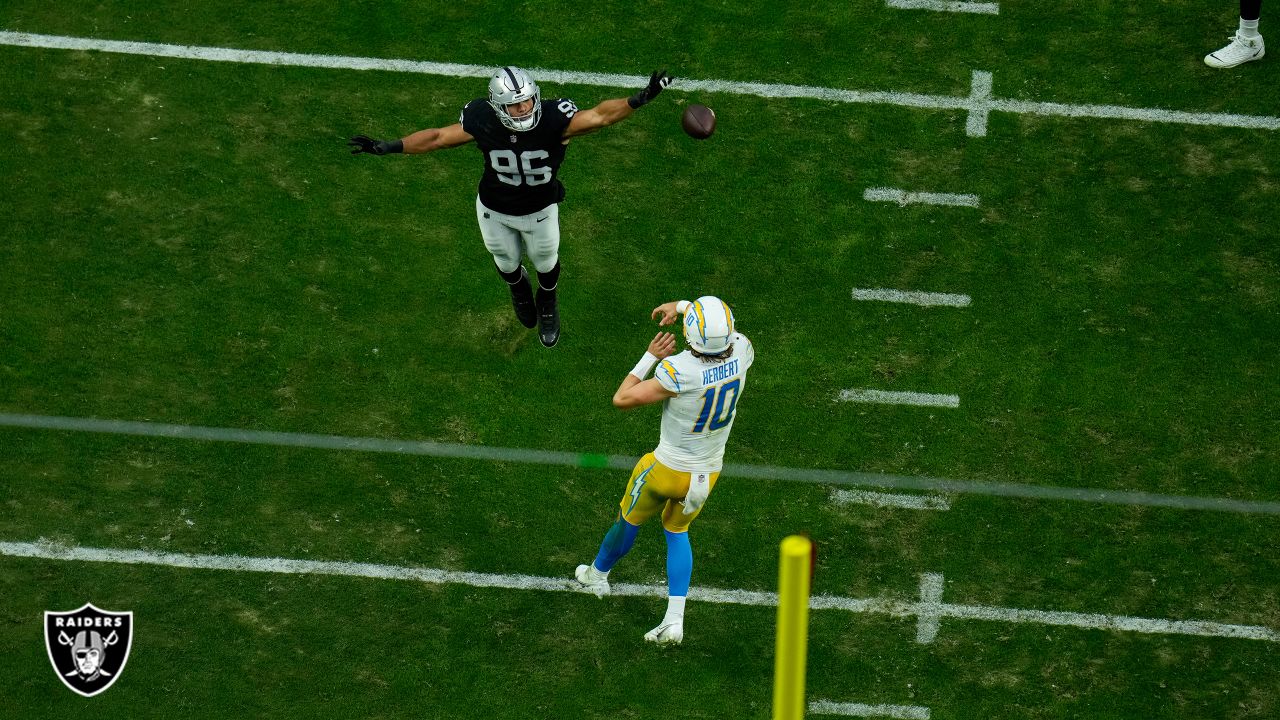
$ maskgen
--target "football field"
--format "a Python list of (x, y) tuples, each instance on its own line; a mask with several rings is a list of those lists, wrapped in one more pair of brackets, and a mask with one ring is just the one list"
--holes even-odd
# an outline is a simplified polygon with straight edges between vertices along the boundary
[[(769, 718), (771, 705), (779, 541), (798, 532), (817, 542), (806, 684), (809, 715), (951, 720), (1280, 718), (1280, 57), (1219, 71), (1201, 62), (1236, 26), (1235, 3), (909, 3), (357, 3), (99, 2), (76, 7), (10, 0), (0, 17), (0, 513), (0, 718)], [(570, 588), (573, 567), (594, 557), (636, 460), (658, 442), (659, 408), (616, 411), (609, 398), (655, 333), (652, 307), (709, 293), (725, 299), (757, 350), (717, 488), (690, 533), (695, 566), (682, 646), (660, 648), (641, 640), (665, 610), (665, 543), (657, 523), (646, 525), (603, 599)], [(473, 145), (417, 156), (350, 156), (347, 137), (393, 138), (452, 123), (502, 64), (528, 68), (547, 98), (572, 98), (581, 109), (634, 92), (664, 67), (678, 82), (622, 123), (572, 141), (561, 173), (561, 342), (550, 350), (518, 322), (475, 223), (475, 189), (484, 161)], [(84, 606), (134, 613), (127, 667), (104, 693), (86, 700), (62, 685), (45, 644), (44, 613)], [(680, 112), (693, 102), (714, 108), (719, 128), (703, 142), (681, 132)], [(1280, 41), (1280, 20), (1266, 9), (1259, 29)]]

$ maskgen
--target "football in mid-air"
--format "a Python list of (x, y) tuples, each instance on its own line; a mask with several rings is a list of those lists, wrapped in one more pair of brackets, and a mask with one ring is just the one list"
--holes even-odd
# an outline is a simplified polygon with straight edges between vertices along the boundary
[(716, 117), (714, 111), (704, 105), (696, 104), (690, 104), (684, 111), (682, 117), (682, 128), (690, 137), (701, 140), (706, 139), (714, 133), (716, 126)]

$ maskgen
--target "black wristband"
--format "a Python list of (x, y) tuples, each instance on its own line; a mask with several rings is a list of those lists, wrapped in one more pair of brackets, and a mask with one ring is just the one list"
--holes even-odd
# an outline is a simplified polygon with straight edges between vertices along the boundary
[(403, 141), (400, 138), (393, 141), (382, 141), (378, 144), (382, 152), (379, 154), (404, 153)]
[(644, 97), (646, 91), (642, 90), (627, 99), (628, 105), (634, 110), (639, 108), (645, 104), (648, 100)]

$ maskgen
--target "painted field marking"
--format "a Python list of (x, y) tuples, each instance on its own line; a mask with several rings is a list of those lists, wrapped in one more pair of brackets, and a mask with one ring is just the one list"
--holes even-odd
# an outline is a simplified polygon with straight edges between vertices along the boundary
[[(671, 91), (710, 92), (778, 98), (805, 98), (856, 104), (890, 105), (926, 109), (952, 109), (969, 111), (965, 131), (972, 136), (986, 135), (986, 113), (992, 110), (1020, 114), (1111, 119), (1271, 130), (1280, 129), (1280, 117), (1179, 111), (1100, 105), (1081, 105), (998, 99), (990, 96), (990, 73), (974, 72), (973, 86), (969, 97), (941, 96), (910, 93), (846, 90), (823, 87), (678, 78)], [(352, 70), (372, 70), (415, 73), (454, 77), (490, 77), (495, 67), (489, 66), (249, 50), (108, 40), (0, 31), (0, 45), (106, 52), (197, 60)], [(541, 82), (627, 88), (644, 87), (648, 76), (563, 71), (532, 67), (527, 69)], [(980, 75), (986, 77), (986, 93)]]
[(894, 404), (933, 407), (958, 408), (959, 404), (959, 397), (955, 395), (938, 394), (904, 391), (887, 391), (871, 389), (852, 388), (840, 391), (839, 401), (878, 404)]
[[(638, 458), (631, 456), (468, 445), (450, 443), (224, 428), (134, 421), (7, 413), (0, 412), (0, 427), (94, 433), (214, 442), (226, 442), (335, 451), (354, 451), (522, 463), (569, 467), (631, 470)], [(1050, 486), (1025, 483), (951, 479), (825, 469), (727, 463), (723, 467), (724, 475), (751, 479), (967, 494), (1041, 500), (1061, 500), (1134, 506), (1231, 512), (1246, 514), (1280, 515), (1280, 502), (1163, 494), (1132, 491)]]
[(852, 299), (860, 301), (877, 301), (909, 304), (927, 307), (941, 306), (954, 307), (968, 307), (971, 303), (971, 299), (968, 295), (886, 289), (881, 288), (869, 289), (853, 288), (852, 293)]
[(969, 111), (966, 121), (966, 135), (972, 137), (985, 137), (987, 133), (987, 126), (989, 114), (993, 106), (992, 99), (993, 76), (990, 72), (974, 70), (971, 76), (971, 89), (967, 107)]
[(886, 5), (891, 8), (912, 10), (918, 9), (942, 12), (972, 13), (996, 15), (1000, 11), (997, 3), (934, 0), (886, 0)]
[[(162, 552), (65, 546), (41, 540), (34, 542), (0, 542), (0, 555), (37, 559), (146, 565), (211, 570), (288, 574), (342, 576), (415, 581), (433, 584), (460, 584), (474, 587), (540, 591), (588, 593), (567, 578), (481, 573), (363, 563)], [(1008, 608), (928, 603), (911, 603), (888, 599), (862, 599), (816, 594), (809, 599), (811, 610), (840, 610), (855, 613), (873, 613), (905, 618), (920, 615), (922, 605), (930, 618), (960, 618), (1012, 623), (1033, 623), (1143, 633), (1245, 639), (1280, 643), (1280, 633), (1264, 626), (1234, 625), (1201, 621), (1175, 621), (1120, 616), (1027, 610)], [(690, 598), (701, 602), (755, 606), (777, 606), (777, 593), (697, 587), (690, 590)], [(610, 594), (627, 597), (666, 598), (667, 586), (612, 583)], [(921, 578), (922, 598), (927, 583)]]
[(870, 705), (858, 703), (838, 703), (823, 699), (810, 701), (807, 711), (811, 714), (822, 714), (861, 717), (888, 718), (899, 720), (930, 720), (930, 711), (927, 707), (900, 705)]
[(944, 581), (942, 573), (922, 573), (920, 581), (920, 601), (917, 607), (917, 629), (916, 642), (920, 644), (928, 644), (934, 641), (940, 629), (940, 624)]
[(891, 494), (868, 491), (835, 489), (832, 494), (832, 501), (837, 504), (864, 504), (879, 507), (892, 507), (919, 510), (936, 510), (945, 511), (950, 509), (951, 505), (949, 500), (944, 497), (907, 494)]
[(892, 202), (904, 206), (908, 204), (927, 204), (948, 206), (979, 207), (979, 196), (970, 194), (954, 194), (915, 192), (907, 192), (898, 188), (875, 187), (864, 190), (863, 200), (878, 202)]

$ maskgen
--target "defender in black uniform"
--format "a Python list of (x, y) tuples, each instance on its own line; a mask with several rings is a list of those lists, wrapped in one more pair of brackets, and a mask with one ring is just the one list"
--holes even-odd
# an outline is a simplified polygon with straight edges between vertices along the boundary
[[(653, 99), (674, 80), (664, 71), (653, 72), (647, 86), (631, 97), (607, 100), (583, 112), (569, 99), (542, 100), (538, 86), (524, 69), (508, 66), (495, 73), (489, 82), (488, 97), (475, 99), (464, 106), (458, 123), (445, 127), (421, 130), (399, 140), (385, 141), (359, 135), (349, 141), (353, 154), (423, 153), (475, 142), (484, 157), (484, 171), (479, 184), (476, 213), (484, 243), (493, 256), (500, 275), (509, 285), (517, 318), (528, 328), (538, 327), (540, 340), (546, 348), (556, 345), (561, 331), (555, 292), (560, 274), (558, 204), (566, 194), (557, 176), (570, 138), (592, 132), (622, 120)], [(537, 272), (539, 287), (536, 299), (521, 259), (527, 253)]]

